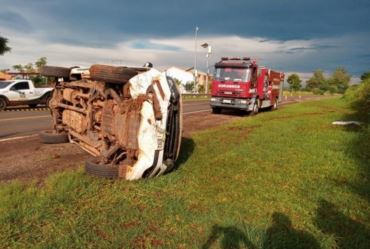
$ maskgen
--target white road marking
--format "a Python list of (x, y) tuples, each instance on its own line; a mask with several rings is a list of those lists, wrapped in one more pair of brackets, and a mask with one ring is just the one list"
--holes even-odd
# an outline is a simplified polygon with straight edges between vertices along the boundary
[(184, 114), (190, 114), (204, 112), (208, 112), (206, 111), (210, 112), (212, 110), (210, 109), (204, 109), (206, 110), (201, 110), (189, 112), (185, 112), (182, 114), (186, 115)]
[(26, 117), (12, 118), (4, 119), (0, 119), (0, 122), (12, 121), (23, 120), (32, 119), (45, 118), (49, 118), (52, 116), (50, 115), (42, 115), (38, 116), (34, 116)]
[(14, 137), (2, 139), (0, 139), (0, 142), (4, 142), (9, 141), (23, 139), (33, 137), (35, 137), (39, 135), (37, 134), (31, 134), (33, 135), (24, 136)]

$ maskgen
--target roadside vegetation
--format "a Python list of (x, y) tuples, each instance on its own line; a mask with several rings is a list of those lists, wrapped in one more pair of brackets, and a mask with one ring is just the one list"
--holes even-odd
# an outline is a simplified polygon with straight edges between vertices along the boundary
[(287, 83), (289, 84), (289, 88), (290, 92), (304, 91), (312, 93), (316, 95), (333, 94), (337, 93), (342, 94), (346, 91), (350, 84), (351, 77), (345, 68), (341, 67), (337, 67), (332, 73), (330, 77), (326, 78), (323, 70), (319, 69), (315, 70), (311, 78), (307, 80), (305, 85), (303, 88), (302, 81), (298, 74), (294, 74), (289, 75), (287, 79)]
[(184, 138), (179, 170), (158, 178), (133, 182), (103, 180), (88, 176), (81, 170), (69, 171), (51, 176), (42, 184), (25, 185), (19, 182), (5, 183), (0, 186), (0, 246), (6, 248), (205, 248), (342, 248), (367, 248), (370, 243), (369, 185), (370, 131), (368, 126), (344, 128), (331, 125), (331, 121), (356, 118), (362, 113), (352, 109), (346, 101), (339, 98), (291, 105), (274, 112), (264, 112), (252, 118), (242, 118), (228, 125), (195, 134), (190, 138)]

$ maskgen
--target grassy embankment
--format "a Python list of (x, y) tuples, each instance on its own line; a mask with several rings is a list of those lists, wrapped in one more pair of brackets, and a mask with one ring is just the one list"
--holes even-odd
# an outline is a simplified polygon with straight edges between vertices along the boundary
[(251, 118), (247, 117), (219, 128), (195, 134), (192, 139), (185, 139), (180, 161), (181, 167), (173, 173), (154, 179), (134, 182), (114, 181), (93, 178), (84, 174), (83, 170), (69, 171), (49, 177), (42, 187), (22, 185), (16, 182), (0, 186), (0, 248), (27, 248), (252, 248), (367, 248), (370, 243), (369, 226), (370, 222), (369, 195), (370, 128), (348, 129), (331, 126), (332, 121), (350, 117), (354, 114), (340, 98), (321, 101), (291, 105), (275, 112), (265, 112)]

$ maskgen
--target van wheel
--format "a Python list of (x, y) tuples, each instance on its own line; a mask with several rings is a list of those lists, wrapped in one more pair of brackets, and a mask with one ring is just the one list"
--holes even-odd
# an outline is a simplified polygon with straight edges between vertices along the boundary
[(45, 66), (40, 69), (40, 74), (43, 76), (55, 77), (62, 78), (68, 78), (70, 77), (70, 73), (71, 69), (70, 68), (51, 66)]
[(59, 134), (54, 131), (43, 131), (39, 133), (39, 136), (41, 140), (44, 144), (53, 144), (68, 143), (69, 141), (68, 134), (66, 133), (59, 133)]
[(95, 176), (113, 179), (116, 178), (118, 178), (118, 166), (103, 164), (99, 164), (97, 160), (95, 159), (91, 159), (85, 162), (85, 171), (90, 174)]
[(0, 111), (5, 109), (7, 105), (6, 100), (4, 98), (0, 98)]
[(102, 81), (112, 83), (125, 83), (130, 79), (139, 73), (140, 72), (133, 69), (125, 67), (117, 67), (113, 66), (101, 65), (95, 64), (97, 65), (92, 65), (90, 68), (90, 78), (93, 80)]

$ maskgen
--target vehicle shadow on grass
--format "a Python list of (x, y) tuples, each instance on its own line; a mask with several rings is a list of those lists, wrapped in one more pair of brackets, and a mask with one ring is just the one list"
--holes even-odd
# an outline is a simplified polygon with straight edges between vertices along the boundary
[(180, 151), (178, 158), (172, 171), (171, 172), (178, 169), (178, 168), (188, 160), (194, 151), (195, 147), (195, 143), (193, 139), (189, 137), (182, 137)]
[(336, 247), (334, 248), (342, 249), (351, 248), (362, 249), (369, 248), (370, 240), (370, 230), (363, 224), (348, 217), (338, 210), (336, 206), (329, 202), (325, 200), (320, 200), (316, 213), (316, 216), (314, 220), (315, 225), (324, 233), (335, 237)]
[(339, 185), (342, 184), (348, 185), (352, 190), (355, 193), (366, 199), (369, 203), (370, 201), (370, 139), (370, 123), (368, 119), (366, 119), (366, 113), (357, 112), (350, 115), (343, 116), (343, 120), (347, 120), (362, 121), (362, 126), (353, 125), (342, 127), (346, 132), (351, 132), (354, 138), (347, 144), (345, 152), (347, 156), (355, 161), (358, 167), (357, 179), (351, 182), (343, 181), (339, 181), (335, 182)]
[(266, 229), (266, 231), (262, 232), (262, 243), (256, 244), (256, 240), (252, 242), (249, 236), (250, 232), (244, 229), (242, 230), (234, 226), (221, 226), (217, 225), (213, 226), (211, 233), (207, 241), (203, 244), (202, 249), (207, 249), (209, 248), (219, 241), (219, 247), (223, 249), (235, 248), (262, 249), (318, 249), (320, 248), (319, 244), (313, 235), (305, 231), (296, 229), (293, 226), (291, 219), (283, 213), (275, 212), (272, 216), (272, 223), (270, 227)]

